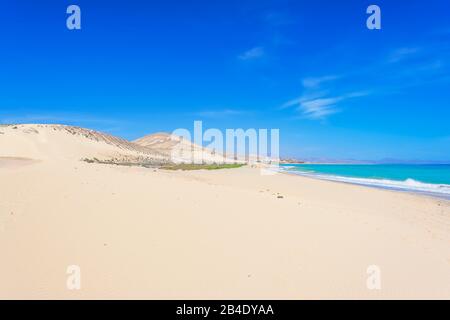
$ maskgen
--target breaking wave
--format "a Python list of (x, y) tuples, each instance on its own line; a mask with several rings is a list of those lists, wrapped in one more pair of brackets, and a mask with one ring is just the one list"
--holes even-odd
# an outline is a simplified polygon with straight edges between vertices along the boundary
[(440, 197), (450, 199), (450, 185), (446, 184), (434, 184), (421, 182), (410, 178), (403, 181), (384, 179), (362, 178), (338, 176), (336, 175), (328, 175), (316, 173), (309, 171), (307, 172), (296, 169), (295, 167), (286, 166), (281, 170), (283, 171), (300, 175), (310, 177), (326, 180), (349, 183), (386, 189), (421, 193)]

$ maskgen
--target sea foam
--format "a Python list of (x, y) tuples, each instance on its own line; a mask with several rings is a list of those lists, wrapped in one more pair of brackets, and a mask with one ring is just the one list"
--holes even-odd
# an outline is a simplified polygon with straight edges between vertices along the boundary
[(386, 179), (360, 178), (352, 177), (348, 177), (315, 173), (310, 171), (307, 172), (298, 170), (293, 170), (295, 167), (286, 166), (281, 168), (281, 171), (292, 173), (299, 175), (326, 180), (348, 183), (394, 190), (413, 192), (431, 195), (448, 199), (450, 199), (450, 185), (444, 184), (434, 184), (421, 182), (410, 178), (402, 181)]

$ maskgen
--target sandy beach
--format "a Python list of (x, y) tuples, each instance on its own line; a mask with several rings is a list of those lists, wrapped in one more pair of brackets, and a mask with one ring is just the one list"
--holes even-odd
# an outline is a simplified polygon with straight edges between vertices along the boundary
[[(0, 249), (2, 257), (0, 268), (0, 298), (183, 298), (251, 298), (260, 299), (279, 298), (294, 299), (317, 298), (450, 298), (450, 205), (441, 200), (285, 175), (261, 176), (258, 169), (245, 168), (214, 171), (176, 172), (81, 163), (45, 163), (0, 167), (1, 213)], [(66, 267), (79, 264), (82, 272), (82, 287), (80, 291), (66, 289)], [(382, 290), (368, 290), (366, 286), (368, 265), (379, 265), (382, 273)]]
[[(260, 175), (260, 169), (247, 167), (221, 170), (178, 171), (88, 163), (71, 158), (49, 157), (24, 158), (25, 152), (12, 159), (13, 151), (5, 139), (6, 135), (1, 135), (2, 157), (0, 161), (0, 299), (116, 299), (326, 299), (345, 298), (391, 299), (398, 298), (450, 299), (450, 205), (448, 201), (415, 195), (283, 174), (271, 176)], [(66, 285), (69, 265), (78, 265), (81, 271), (81, 290), (68, 290)], [(366, 283), (368, 278), (367, 267), (377, 265), (381, 272), (381, 290), (368, 290)], [(39, 155), (39, 147), (32, 154)]]

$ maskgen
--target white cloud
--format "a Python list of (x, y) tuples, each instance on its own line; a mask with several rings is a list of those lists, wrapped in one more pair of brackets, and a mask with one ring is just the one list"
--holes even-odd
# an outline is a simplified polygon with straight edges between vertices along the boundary
[(297, 106), (304, 102), (311, 100), (317, 99), (322, 97), (326, 95), (326, 92), (314, 92), (312, 93), (307, 93), (299, 97), (288, 101), (282, 105), (281, 105), (280, 109), (283, 109), (288, 108), (293, 106)]
[(337, 104), (348, 99), (365, 96), (369, 92), (358, 91), (360, 92), (354, 92), (338, 96), (330, 97), (326, 97), (324, 96), (311, 98), (312, 96), (305, 95), (287, 102), (283, 106), (284, 108), (296, 106), (296, 110), (300, 112), (302, 116), (308, 119), (318, 120), (323, 119), (332, 114), (340, 112)]
[(336, 80), (340, 77), (336, 75), (325, 75), (327, 76), (317, 77), (312, 77), (304, 78), (302, 81), (303, 86), (306, 88), (316, 88), (318, 87), (325, 82)]
[(255, 47), (241, 54), (238, 58), (241, 60), (251, 60), (260, 58), (265, 55), (264, 48), (262, 47)]
[(335, 97), (333, 98), (324, 98), (307, 101), (300, 103), (298, 110), (302, 112), (305, 117), (311, 119), (321, 119), (328, 115), (330, 115), (339, 112), (335, 105), (344, 98), (340, 97)]
[(388, 61), (390, 63), (395, 63), (405, 59), (412, 55), (413, 55), (419, 51), (419, 48), (415, 47), (402, 47), (404, 48), (399, 48), (393, 51), (390, 55)]
[(348, 99), (365, 96), (370, 93), (366, 91), (357, 91), (345, 94), (331, 96), (327, 90), (322, 90), (323, 84), (342, 78), (341, 75), (330, 74), (328, 75), (317, 77), (307, 77), (302, 80), (302, 85), (304, 89), (302, 96), (288, 101), (279, 107), (283, 109), (295, 107), (295, 110), (299, 112), (303, 118), (318, 120), (323, 119), (330, 115), (340, 112), (341, 110), (338, 106), (338, 104)]

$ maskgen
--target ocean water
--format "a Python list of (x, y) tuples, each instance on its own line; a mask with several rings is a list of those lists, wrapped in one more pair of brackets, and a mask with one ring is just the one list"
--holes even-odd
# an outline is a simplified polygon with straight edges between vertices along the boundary
[(450, 164), (422, 164), (418, 165), (414, 164), (282, 164), (281, 170), (292, 173), (328, 180), (344, 182), (388, 189), (426, 194), (443, 198), (450, 199)]

